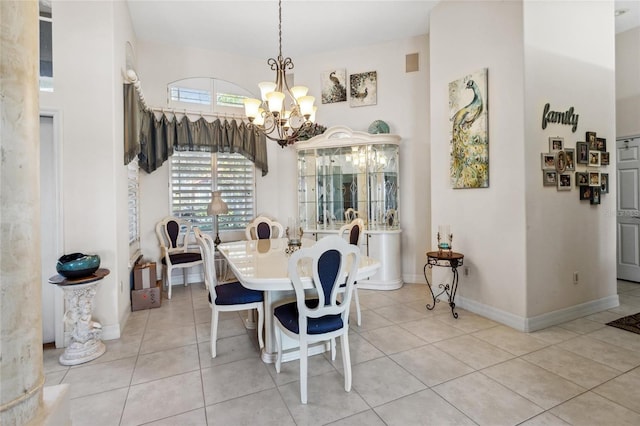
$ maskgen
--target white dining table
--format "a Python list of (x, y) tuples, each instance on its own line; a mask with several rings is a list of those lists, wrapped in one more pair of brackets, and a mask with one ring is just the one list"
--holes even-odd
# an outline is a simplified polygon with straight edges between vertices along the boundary
[[(227, 261), (228, 266), (241, 284), (247, 288), (264, 292), (265, 314), (265, 346), (262, 352), (262, 361), (269, 363), (275, 362), (277, 351), (275, 340), (274, 328), (273, 309), (280, 304), (295, 300), (295, 294), (292, 283), (288, 275), (288, 265), (290, 256), (287, 252), (288, 242), (286, 238), (277, 239), (241, 241), (223, 243), (218, 246), (218, 250)], [(363, 280), (375, 274), (380, 267), (380, 262), (362, 254), (357, 274), (356, 281)], [(283, 362), (299, 359), (298, 343), (291, 339), (284, 339), (283, 344)], [(311, 268), (305, 273), (306, 267), (303, 262), (301, 275), (305, 288), (313, 288), (311, 277)], [(309, 348), (309, 355), (320, 353), (328, 349), (328, 344), (320, 344)], [(302, 247), (309, 247), (315, 244), (315, 240), (302, 238)]]

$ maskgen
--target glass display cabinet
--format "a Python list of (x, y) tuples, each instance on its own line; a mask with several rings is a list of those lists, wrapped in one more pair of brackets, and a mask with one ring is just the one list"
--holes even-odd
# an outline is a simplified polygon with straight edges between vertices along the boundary
[(297, 152), (298, 182), (298, 213), (305, 235), (318, 239), (338, 232), (341, 226), (357, 217), (365, 221), (365, 240), (362, 249), (365, 254), (381, 261), (382, 265), (378, 273), (369, 279), (358, 283), (362, 288), (395, 289), (402, 286), (400, 249), (399, 190), (399, 136), (388, 134), (371, 134), (355, 131), (343, 126), (331, 127), (323, 134), (294, 145)]

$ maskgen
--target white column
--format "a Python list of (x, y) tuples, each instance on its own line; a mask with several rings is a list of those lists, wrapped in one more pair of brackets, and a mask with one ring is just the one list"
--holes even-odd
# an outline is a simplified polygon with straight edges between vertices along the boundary
[(39, 141), (39, 112), (38, 63), (39, 41), (38, 2), (34, 0), (2, 0), (0, 4), (0, 121), (1, 162), (0, 171), (0, 309), (0, 345), (1, 355), (0, 378), (0, 425), (23, 425), (35, 417), (42, 405), (44, 384), (42, 352), (41, 297), (41, 280), (40, 263)]

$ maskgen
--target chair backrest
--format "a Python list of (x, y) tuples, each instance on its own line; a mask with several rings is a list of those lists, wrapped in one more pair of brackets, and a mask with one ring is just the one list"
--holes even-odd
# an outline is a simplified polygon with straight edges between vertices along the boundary
[(211, 294), (212, 300), (215, 300), (216, 293), (214, 288), (217, 284), (217, 278), (215, 266), (215, 246), (214, 241), (211, 236), (202, 232), (198, 227), (194, 227), (193, 229), (196, 241), (200, 249), (203, 261), (205, 281), (205, 285)]
[[(299, 249), (291, 255), (288, 266), (289, 277), (292, 281), (296, 296), (299, 314), (299, 327), (300, 333), (307, 333), (307, 318), (317, 318), (329, 315), (341, 315), (344, 327), (348, 326), (349, 308), (358, 266), (360, 261), (360, 252), (357, 247), (348, 243), (340, 237), (334, 235), (323, 238), (310, 247)], [(306, 299), (304, 285), (301, 278), (301, 271), (304, 277), (311, 276), (318, 298), (317, 306), (310, 307), (305, 303)], [(342, 299), (338, 301), (338, 294), (344, 291)], [(342, 283), (346, 286), (341, 288)]]
[(350, 222), (359, 217), (359, 212), (355, 210), (352, 208), (347, 208), (344, 213), (346, 222), (347, 221)]
[(265, 216), (257, 216), (245, 229), (245, 235), (247, 240), (249, 240), (279, 238), (283, 238), (284, 234), (284, 229), (283, 225), (276, 221), (274, 221)]
[(364, 220), (359, 218), (353, 220), (349, 223), (342, 226), (339, 231), (339, 236), (342, 238), (346, 238), (349, 243), (354, 245), (360, 247), (363, 238), (364, 232)]
[(193, 229), (191, 222), (182, 218), (174, 217), (166, 217), (156, 224), (156, 232), (160, 245), (169, 252), (186, 252), (190, 242), (190, 236)]
[(397, 226), (398, 222), (397, 217), (397, 211), (394, 209), (388, 209), (385, 214), (385, 221), (388, 227), (389, 226)]

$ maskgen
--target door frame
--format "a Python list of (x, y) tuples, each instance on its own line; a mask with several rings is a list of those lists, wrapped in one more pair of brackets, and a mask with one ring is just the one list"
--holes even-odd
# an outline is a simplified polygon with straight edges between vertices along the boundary
[[(56, 225), (53, 234), (56, 248), (59, 254), (64, 252), (64, 241), (63, 200), (63, 176), (62, 123), (62, 112), (58, 109), (40, 108), (39, 116), (50, 117), (53, 121), (53, 131), (54, 175), (56, 192), (55, 196), (56, 202), (54, 212)], [(54, 328), (55, 344), (56, 348), (60, 348), (64, 347), (64, 296), (61, 290), (57, 289), (54, 293)], [(49, 277), (42, 277), (43, 280)]]

